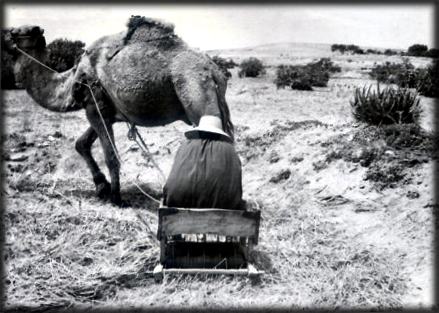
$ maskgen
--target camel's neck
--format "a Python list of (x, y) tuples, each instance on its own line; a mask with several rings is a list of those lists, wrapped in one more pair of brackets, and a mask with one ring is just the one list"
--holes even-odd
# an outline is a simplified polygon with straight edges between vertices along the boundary
[[(59, 112), (65, 112), (80, 109), (74, 102), (72, 96), (72, 91), (74, 72), (70, 70), (59, 74), (51, 71), (25, 55), (21, 55), (17, 61), (18, 67), (18, 74), (19, 80), (33, 99), (41, 106), (49, 110)], [(46, 52), (41, 53), (28, 53), (32, 56), (43, 63), (46, 61)]]

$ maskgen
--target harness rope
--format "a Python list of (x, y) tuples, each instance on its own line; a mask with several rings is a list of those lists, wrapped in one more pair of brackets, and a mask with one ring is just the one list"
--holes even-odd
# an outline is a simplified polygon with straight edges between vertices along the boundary
[[(97, 101), (90, 85), (77, 80), (73, 80), (76, 82), (87, 87), (90, 91), (93, 100), (109, 141), (116, 157), (119, 163), (122, 165), (122, 160), (112, 139), (109, 132), (104, 119), (97, 103)], [(134, 139), (141, 149), (148, 155), (154, 166), (158, 169), (164, 180), (166, 180), (165, 176), (163, 172), (153, 158), (143, 139), (134, 124), (131, 124), (131, 130), (134, 135)], [(60, 74), (59, 72), (51, 68), (37, 59), (27, 53), (18, 47), (15, 47), (18, 51), (40, 65), (54, 73)], [(143, 194), (151, 200), (159, 204), (162, 204), (159, 200), (149, 194), (140, 186), (134, 181), (133, 183), (139, 190)], [(151, 231), (148, 224), (142, 218), (141, 220), (137, 213), (136, 214), (142, 222), (148, 229), (151, 233)], [(142, 144), (141, 146), (136, 138), (140, 138)], [(123, 171), (122, 173), (125, 177), (126, 174)], [(130, 140), (132, 140), (130, 137), (129, 135)]]

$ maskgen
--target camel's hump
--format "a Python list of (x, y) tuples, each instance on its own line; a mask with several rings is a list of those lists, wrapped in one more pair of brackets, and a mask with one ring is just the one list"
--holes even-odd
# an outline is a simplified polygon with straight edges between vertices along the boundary
[(168, 23), (158, 19), (151, 18), (140, 16), (131, 16), (127, 24), (128, 29), (124, 40), (126, 44), (129, 41), (139, 41), (153, 39), (158, 38), (164, 36), (174, 36), (174, 26), (172, 23)]
[(174, 24), (163, 21), (163, 20), (152, 18), (140, 16), (136, 16), (132, 15), (128, 21), (127, 26), (129, 30), (132, 29), (136, 29), (143, 26), (146, 27), (155, 27), (161, 29), (165, 32), (173, 32), (174, 30)]

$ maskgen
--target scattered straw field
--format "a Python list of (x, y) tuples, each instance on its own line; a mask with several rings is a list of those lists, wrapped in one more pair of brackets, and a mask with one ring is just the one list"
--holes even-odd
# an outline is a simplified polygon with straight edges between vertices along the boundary
[[(349, 103), (355, 87), (370, 84), (366, 69), (376, 62), (402, 60), (395, 56), (343, 56), (332, 54), (328, 45), (281, 45), (247, 50), (212, 51), (210, 55), (233, 57), (237, 62), (248, 56), (260, 57), (268, 67), (266, 75), (260, 78), (238, 78), (237, 69), (232, 70), (227, 96), (236, 130), (236, 147), (243, 165), (244, 199), (258, 203), (262, 212), (260, 242), (254, 253), (255, 265), (266, 272), (258, 284), (253, 284), (246, 278), (234, 277), (166, 276), (162, 284), (155, 284), (151, 272), (159, 258), (158, 242), (153, 235), (157, 228), (156, 204), (143, 196), (132, 183), (138, 183), (156, 197), (160, 197), (162, 181), (158, 172), (127, 137), (126, 124), (115, 125), (116, 142), (123, 159), (121, 183), (123, 198), (130, 201), (130, 207), (120, 208), (94, 197), (94, 185), (85, 164), (74, 149), (74, 142), (87, 127), (84, 112), (61, 114), (49, 112), (37, 106), (24, 91), (5, 91), (3, 111), (5, 130), (3, 135), (4, 183), (2, 195), (4, 205), (5, 241), (4, 250), (6, 307), (68, 307), (225, 308), (373, 308), (430, 307), (433, 301), (433, 211), (436, 207), (433, 198), (433, 160), (428, 149), (409, 147), (398, 149), (385, 143), (378, 130), (366, 127), (353, 121)], [(328, 86), (311, 91), (277, 90), (273, 83), (275, 64), (304, 64), (320, 57), (330, 57), (343, 70), (330, 79)], [(167, 174), (187, 126), (177, 122), (167, 126), (140, 130), (160, 168)], [(421, 98), (423, 112), (421, 124), (427, 133), (433, 131), (433, 99)], [(359, 161), (365, 149), (379, 149), (386, 157), (365, 165)], [(404, 177), (391, 181), (372, 179), (392, 165)], [(93, 152), (101, 167), (105, 167), (100, 145), (96, 142)], [(428, 60), (420, 58), (411, 60), (417, 66), (425, 66)]]

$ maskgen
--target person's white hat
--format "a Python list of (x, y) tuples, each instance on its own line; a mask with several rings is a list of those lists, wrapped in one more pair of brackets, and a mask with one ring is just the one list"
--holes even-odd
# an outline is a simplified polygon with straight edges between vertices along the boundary
[(221, 135), (225, 136), (229, 139), (231, 139), (229, 135), (223, 131), (221, 119), (215, 116), (209, 115), (205, 115), (200, 118), (199, 125), (196, 127), (192, 129), (185, 132), (185, 136), (188, 138), (196, 138), (199, 133), (202, 132), (212, 133)]

